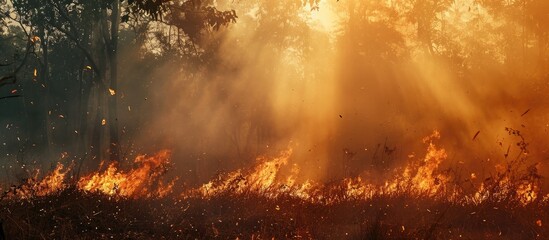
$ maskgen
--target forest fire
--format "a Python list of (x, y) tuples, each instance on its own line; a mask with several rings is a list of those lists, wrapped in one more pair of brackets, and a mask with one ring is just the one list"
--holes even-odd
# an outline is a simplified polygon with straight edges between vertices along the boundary
[[(417, 210), (436, 211), (436, 215), (443, 216), (449, 211), (458, 211), (452, 214), (461, 218), (479, 214), (483, 222), (492, 217), (490, 211), (513, 211), (547, 206), (549, 197), (540, 197), (542, 193), (535, 169), (531, 167), (526, 175), (519, 175), (508, 167), (496, 167), (505, 172), (500, 172), (493, 178), (485, 179), (476, 188), (468, 189), (463, 185), (476, 179), (472, 176), (466, 181), (458, 182), (459, 177), (443, 167), (447, 159), (447, 152), (437, 144), (442, 135), (437, 131), (422, 140), (426, 147), (424, 157), (416, 159), (411, 156), (407, 165), (394, 171), (391, 177), (380, 184), (360, 176), (328, 183), (324, 183), (300, 178), (300, 170), (297, 165), (291, 164), (293, 160), (293, 148), (282, 151), (275, 157), (257, 157), (255, 166), (221, 174), (211, 181), (196, 188), (192, 188), (170, 195), (178, 184), (176, 180), (166, 181), (163, 177), (170, 165), (170, 151), (165, 150), (150, 156), (140, 155), (134, 159), (134, 167), (127, 171), (121, 169), (114, 162), (104, 168), (74, 181), (70, 179), (71, 168), (66, 168), (61, 164), (39, 181), (37, 175), (18, 187), (14, 187), (4, 195), (3, 202), (17, 202), (21, 201), (40, 206), (40, 202), (53, 198), (76, 198), (73, 202), (63, 203), (70, 205), (75, 204), (85, 199), (101, 202), (117, 199), (115, 203), (124, 204), (125, 201), (149, 201), (146, 206), (156, 210), (156, 204), (167, 204), (162, 211), (171, 212), (166, 219), (154, 217), (145, 221), (157, 221), (170, 223), (175, 232), (168, 234), (182, 234), (185, 227), (175, 225), (178, 214), (191, 214), (199, 208), (219, 204), (233, 206), (236, 216), (246, 211), (242, 207), (262, 208), (265, 204), (271, 205), (275, 212), (285, 215), (294, 208), (300, 206), (306, 209), (317, 208), (323, 211), (349, 211), (347, 205), (380, 208), (376, 211), (388, 211), (392, 208), (402, 208), (401, 211), (408, 212), (410, 207)], [(412, 224), (403, 219), (401, 225), (394, 225), (396, 237), (408, 236), (425, 237), (417, 224)], [(531, 216), (530, 224), (541, 227), (545, 217)], [(311, 233), (297, 230), (290, 235), (294, 238), (306, 236), (312, 237)], [(374, 232), (360, 234), (380, 234), (387, 238), (393, 230), (389, 224), (384, 233)], [(216, 224), (212, 222), (211, 236), (221, 236)], [(105, 208), (101, 204), (95, 206), (94, 214), (99, 214), (103, 211), (112, 211)], [(452, 231), (458, 232), (463, 230), (455, 229), (438, 236), (454, 236)], [(378, 224), (379, 216), (365, 224)], [(116, 213), (113, 217), (118, 218), (119, 205), (115, 205)], [(463, 217), (457, 212), (469, 209)], [(399, 203), (400, 199), (406, 199), (405, 203)], [(415, 205), (422, 203), (429, 203), (425, 206)], [(235, 217), (221, 216), (230, 219)], [(219, 224), (225, 220), (219, 219)], [(434, 224), (440, 224), (438, 219)], [(329, 216), (319, 215), (323, 218)]]
[(9, 198), (24, 199), (31, 199), (34, 197), (41, 197), (58, 193), (58, 192), (63, 190), (66, 186), (65, 178), (67, 174), (70, 170), (70, 168), (64, 168), (66, 167), (59, 162), (56, 167), (52, 172), (47, 174), (42, 180), (38, 180), (40, 171), (35, 169), (35, 174), (30, 178), (27, 179), (25, 183), (18, 187), (11, 187), (11, 189), (5, 193), (5, 197)]
[(282, 152), (279, 156), (272, 159), (261, 157), (257, 159), (258, 163), (251, 171), (239, 170), (222, 175), (198, 188), (183, 194), (184, 197), (196, 197), (211, 198), (221, 195), (227, 194), (236, 196), (251, 194), (275, 199), (281, 196), (295, 197), (307, 202), (323, 204), (332, 204), (350, 200), (367, 201), (375, 197), (390, 196), (404, 196), (414, 198), (429, 198), (448, 202), (454, 204), (470, 204), (477, 205), (488, 200), (513, 204), (518, 203), (525, 205), (531, 204), (537, 200), (540, 189), (535, 178), (522, 178), (513, 183), (505, 173), (500, 173), (498, 180), (486, 180), (477, 189), (467, 193), (450, 174), (442, 169), (441, 165), (447, 157), (445, 149), (437, 147), (434, 142), (440, 138), (440, 133), (437, 131), (422, 140), (427, 146), (426, 154), (423, 159), (412, 161), (402, 169), (395, 171), (394, 176), (380, 185), (364, 181), (361, 177), (351, 178), (346, 178), (338, 182), (327, 185), (306, 180), (301, 184), (296, 181), (300, 169), (293, 167), (291, 175), (284, 177), (280, 170), (283, 166), (287, 164), (292, 153), (291, 149)]
[(150, 197), (162, 197), (171, 192), (176, 179), (166, 185), (160, 179), (168, 169), (170, 162), (169, 163), (170, 151), (164, 150), (151, 157), (143, 155), (137, 156), (134, 162), (138, 167), (126, 172), (118, 170), (116, 163), (112, 163), (102, 172), (97, 172), (81, 178), (77, 184), (78, 189), (88, 192), (99, 192), (108, 195), (133, 198)]
[(448, 239), (549, 239), (549, 108), (549, 0), (394, 0), (376, 1), (354, 0), (74, 0), (68, 1), (0, 0), (0, 239)]
[[(299, 199), (310, 203), (327, 205), (339, 203), (343, 201), (368, 201), (375, 197), (392, 196), (402, 196), (414, 198), (428, 198), (456, 204), (481, 204), (485, 201), (493, 201), (514, 204), (527, 205), (537, 201), (540, 193), (539, 180), (535, 174), (535, 166), (529, 170), (529, 175), (511, 179), (511, 170), (499, 172), (496, 180), (490, 178), (481, 183), (477, 189), (467, 193), (450, 172), (442, 169), (442, 165), (447, 158), (446, 150), (434, 144), (441, 136), (437, 130), (422, 140), (427, 146), (425, 156), (421, 159), (412, 159), (408, 165), (395, 171), (392, 177), (381, 184), (366, 181), (362, 177), (346, 178), (329, 184), (299, 179), (299, 168), (294, 164), (289, 174), (283, 174), (282, 169), (288, 165), (293, 152), (291, 148), (282, 152), (275, 158), (259, 157), (254, 167), (221, 174), (217, 178), (194, 189), (186, 190), (180, 194), (182, 199), (201, 198), (209, 199), (224, 195), (229, 195), (237, 198), (243, 195), (253, 195), (274, 199), (284, 196)], [(170, 151), (164, 150), (152, 156), (140, 155), (135, 158), (134, 163), (137, 167), (126, 171), (120, 170), (116, 163), (111, 163), (104, 169), (80, 178), (76, 183), (76, 188), (80, 191), (126, 198), (162, 198), (172, 192), (178, 178), (166, 183), (163, 178), (170, 165)], [(9, 192), (7, 198), (27, 199), (57, 194), (71, 184), (65, 176), (72, 170), (59, 163), (55, 169), (41, 180), (37, 180), (39, 171), (25, 183)], [(547, 197), (539, 200), (545, 201)]]
[(133, 198), (155, 198), (164, 197), (171, 192), (173, 187), (177, 180), (176, 178), (168, 183), (162, 181), (162, 177), (168, 169), (170, 165), (169, 159), (170, 155), (170, 151), (164, 150), (152, 156), (140, 155), (135, 158), (134, 163), (137, 167), (127, 171), (120, 170), (116, 163), (109, 163), (105, 170), (100, 170), (78, 179), (75, 184), (68, 176), (71, 171), (71, 167), (66, 167), (62, 164), (58, 163), (56, 168), (39, 180), (39, 171), (37, 170), (34, 176), (21, 185), (12, 187), (5, 195), (5, 199), (29, 199), (51, 195), (55, 195), (69, 187), (75, 187), (80, 191), (91, 193), (99, 193), (114, 197)]

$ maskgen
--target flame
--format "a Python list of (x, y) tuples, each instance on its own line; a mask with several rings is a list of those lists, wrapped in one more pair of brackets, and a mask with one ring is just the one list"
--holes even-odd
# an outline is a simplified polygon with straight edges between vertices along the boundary
[[(270, 160), (264, 157), (260, 157), (257, 159), (258, 163), (249, 174), (245, 175), (243, 174), (242, 170), (237, 170), (224, 176), (220, 176), (219, 181), (211, 181), (194, 191), (205, 197), (217, 195), (229, 191), (238, 194), (242, 194), (247, 192), (252, 193), (268, 194), (278, 193), (275, 191), (270, 191), (278, 185), (279, 185), (276, 181), (279, 174), (279, 171), (282, 166), (287, 164), (288, 160), (292, 153), (292, 149), (288, 149), (280, 154), (280, 156)], [(289, 180), (290, 183), (293, 180)]]
[[(525, 176), (511, 174), (510, 166), (496, 165), (496, 176), (483, 181), (471, 192), (467, 192), (455, 181), (455, 177), (441, 167), (448, 156), (446, 150), (438, 147), (435, 143), (440, 137), (440, 133), (437, 131), (422, 140), (427, 146), (424, 157), (419, 159), (412, 157), (404, 168), (395, 171), (388, 180), (380, 184), (363, 177), (346, 178), (332, 184), (324, 184), (310, 180), (300, 180), (300, 167), (294, 163), (289, 170), (285, 172), (292, 157), (293, 149), (289, 148), (273, 158), (259, 157), (256, 164), (249, 169), (240, 169), (220, 175), (213, 180), (197, 188), (182, 192), (182, 198), (201, 198), (208, 199), (222, 195), (240, 196), (247, 195), (255, 195), (273, 199), (282, 196), (287, 196), (309, 202), (328, 205), (351, 200), (365, 201), (378, 196), (405, 196), (415, 198), (428, 198), (460, 204), (478, 205), (487, 201), (516, 203), (522, 205), (527, 205), (537, 201), (549, 201), (549, 195), (540, 198), (540, 183), (536, 165), (529, 167)], [(117, 163), (111, 163), (103, 170), (92, 173), (79, 179), (76, 184), (77, 189), (86, 193), (96, 193), (125, 198), (160, 198), (172, 193), (177, 179), (164, 183), (162, 178), (170, 165), (170, 151), (164, 150), (153, 156), (139, 155), (134, 161), (136, 167), (127, 171), (121, 170)], [(70, 169), (59, 163), (53, 172), (37, 182), (39, 171), (23, 185), (9, 192), (8, 197), (23, 199), (54, 194), (68, 187), (66, 176)], [(478, 178), (474, 172), (468, 180), (472, 182)]]
[(516, 194), (520, 202), (524, 205), (526, 205), (533, 202), (534, 201), (538, 198), (538, 188), (537, 184), (531, 183), (522, 183), (517, 187)]
[(149, 157), (143, 155), (137, 156), (134, 163), (140, 166), (127, 172), (118, 169), (117, 163), (113, 163), (109, 164), (106, 170), (102, 172), (97, 172), (80, 179), (77, 184), (78, 189), (88, 192), (97, 192), (109, 195), (136, 198), (163, 197), (172, 191), (175, 180), (166, 185), (162, 184), (160, 179), (168, 169), (170, 152), (165, 150), (153, 156)]
[(37, 43), (35, 42), (41, 41), (40, 37), (36, 36), (34, 36), (30, 38), (30, 41), (33, 43)]
[(369, 199), (377, 195), (391, 195), (405, 191), (409, 194), (435, 197), (447, 189), (447, 184), (450, 178), (443, 174), (437, 173), (440, 164), (447, 157), (446, 150), (435, 147), (433, 140), (440, 138), (440, 134), (436, 131), (423, 142), (429, 142), (426, 155), (420, 164), (413, 164), (406, 167), (402, 173), (396, 174), (393, 179), (380, 186), (367, 182), (360, 177), (343, 179), (339, 185), (327, 186), (307, 180), (301, 184), (297, 183), (299, 168), (294, 165), (291, 175), (284, 179), (280, 173), (281, 168), (288, 163), (292, 153), (292, 149), (285, 150), (277, 157), (270, 160), (264, 157), (258, 158), (256, 165), (248, 174), (244, 174), (243, 170), (237, 170), (205, 184), (193, 191), (183, 195), (199, 195), (206, 198), (225, 193), (236, 194), (252, 193), (272, 197), (276, 197), (284, 194), (313, 202), (320, 201), (327, 203), (332, 203), (348, 199)]
[(8, 193), (7, 191), (6, 197), (10, 198), (25, 199), (30, 199), (34, 197), (40, 197), (54, 194), (66, 188), (65, 178), (67, 174), (70, 170), (70, 168), (65, 168), (63, 164), (58, 163), (55, 169), (41, 180), (39, 181), (37, 180), (39, 175), (40, 175), (40, 171), (36, 170), (32, 177), (28, 178), (25, 183), (20, 186), (16, 187), (12, 187)]
[[(469, 204), (478, 205), (488, 200), (497, 201), (515, 201), (523, 205), (527, 205), (538, 199), (539, 185), (534, 181), (513, 181), (508, 177), (502, 177), (494, 181), (480, 184), (476, 191), (467, 195), (463, 190), (454, 180), (452, 175), (442, 170), (441, 166), (448, 156), (446, 150), (435, 145), (435, 141), (440, 139), (440, 134), (437, 130), (422, 140), (427, 146), (425, 155), (422, 159), (414, 161), (413, 156), (411, 162), (400, 171), (395, 171), (393, 177), (381, 184), (376, 184), (360, 177), (346, 178), (337, 183), (327, 185), (308, 180), (298, 184), (299, 168), (293, 164), (290, 176), (284, 177), (280, 170), (288, 163), (293, 151), (289, 149), (281, 152), (279, 156), (270, 159), (263, 157), (257, 158), (257, 164), (248, 171), (240, 169), (223, 175), (195, 189), (183, 193), (183, 197), (197, 197), (209, 199), (219, 195), (227, 194), (232, 195), (255, 194), (270, 198), (274, 198), (284, 195), (315, 203), (331, 204), (348, 200), (367, 200), (379, 196), (396, 196), (403, 195), (411, 197), (423, 197), (452, 202), (458, 204)], [(478, 177), (473, 173), (470, 178), (474, 180)]]
[[(534, 181), (528, 181), (524, 180), (515, 182), (511, 181), (509, 177), (506, 176), (496, 181), (490, 181), (481, 184), (477, 191), (473, 194), (469, 196), (465, 196), (463, 200), (464, 203), (473, 204), (477, 205), (489, 200), (496, 202), (516, 201), (517, 202), (524, 206), (534, 202), (538, 199), (540, 188), (538, 183)], [(541, 199), (542, 201), (546, 201), (546, 199)]]
[(428, 144), (427, 152), (424, 158), (419, 165), (411, 164), (405, 168), (401, 175), (390, 181), (385, 184), (384, 192), (389, 193), (397, 193), (400, 191), (407, 191), (414, 195), (425, 195), (429, 197), (436, 197), (441, 195), (446, 190), (450, 177), (443, 174), (437, 173), (440, 165), (447, 157), (445, 149), (438, 149), (432, 141), (440, 138), (440, 133), (436, 131), (430, 136), (423, 139), (423, 142)]
[[(116, 162), (109, 164), (105, 170), (92, 173), (79, 179), (76, 184), (76, 189), (88, 193), (99, 193), (111, 196), (129, 198), (158, 198), (165, 197), (173, 191), (177, 178), (165, 184), (162, 178), (171, 164), (169, 160), (171, 154), (169, 150), (164, 150), (152, 156), (141, 155), (136, 157), (134, 164), (138, 166), (128, 171), (120, 170)], [(66, 168), (63, 164), (58, 163), (55, 169), (41, 180), (37, 181), (40, 171), (36, 170), (34, 175), (23, 184), (17, 187), (13, 187), (3, 196), (8, 199), (30, 199), (34, 197), (53, 195), (65, 189), (70, 185), (67, 181), (66, 177), (72, 168)]]

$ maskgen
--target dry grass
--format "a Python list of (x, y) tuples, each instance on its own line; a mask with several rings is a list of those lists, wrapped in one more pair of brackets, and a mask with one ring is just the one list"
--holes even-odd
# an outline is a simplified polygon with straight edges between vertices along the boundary
[[(239, 171), (227, 179), (220, 179), (211, 186), (219, 185), (224, 186), (212, 194), (180, 189), (186, 195), (174, 194), (159, 198), (119, 195), (109, 195), (84, 192), (71, 183), (45, 195), (36, 194), (32, 191), (25, 191), (27, 198), (17, 198), (17, 191), (34, 190), (44, 181), (30, 181), (12, 190), (0, 200), (0, 219), (7, 239), (514, 239), (549, 239), (549, 202), (541, 188), (542, 177), (538, 174), (536, 165), (528, 164), (526, 144), (519, 132), (509, 132), (522, 138), (522, 152), (515, 159), (511, 159), (495, 174), (481, 181), (483, 188), (480, 192), (477, 185), (468, 190), (463, 187), (468, 181), (450, 181), (446, 183), (452, 191), (431, 191), (427, 189), (419, 189), (409, 180), (397, 178), (399, 187), (388, 194), (381, 191), (375, 191), (367, 197), (362, 194), (354, 195), (347, 192), (352, 189), (346, 181), (324, 184), (310, 192), (318, 194), (319, 198), (307, 198), (290, 191), (280, 191), (280, 185), (273, 180), (279, 165), (273, 164), (286, 158), (275, 158), (270, 163), (268, 159), (252, 169), (249, 177), (241, 176)], [(464, 196), (478, 196), (481, 201), (468, 201)], [(431, 171), (427, 179), (440, 175), (435, 171)], [(452, 200), (457, 192), (460, 197)], [(455, 176), (448, 179), (462, 179)]]
[(171, 197), (160, 199), (119, 199), (102, 195), (88, 194), (69, 188), (57, 194), (28, 200), (10, 200), (1, 202), (2, 210), (0, 214), (7, 239), (215, 239), (401, 239), (548, 239), (549, 230), (544, 224), (549, 222), (548, 207), (541, 203), (522, 206), (487, 201), (479, 205), (458, 205), (426, 198), (414, 198), (403, 196), (380, 196), (367, 201), (348, 200), (332, 205), (315, 204), (286, 196), (272, 199), (250, 194), (236, 196), (223, 194), (207, 200), (198, 198), (182, 199)]

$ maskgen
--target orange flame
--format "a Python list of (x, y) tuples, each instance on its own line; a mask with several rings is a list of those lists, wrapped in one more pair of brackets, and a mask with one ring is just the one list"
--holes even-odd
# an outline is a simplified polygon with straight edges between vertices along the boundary
[(522, 205), (526, 205), (536, 200), (539, 187), (535, 182), (523, 181), (513, 185), (508, 178), (502, 178), (496, 183), (500, 186), (488, 189), (485, 184), (481, 184), (476, 192), (469, 194), (464, 194), (459, 185), (452, 183), (452, 175), (440, 170), (441, 165), (447, 157), (446, 150), (435, 145), (434, 141), (440, 138), (440, 134), (437, 130), (432, 134), (422, 140), (427, 146), (426, 154), (419, 162), (414, 161), (409, 164), (400, 172), (396, 171), (394, 177), (388, 180), (382, 185), (371, 183), (360, 177), (343, 179), (337, 184), (325, 185), (308, 180), (302, 183), (297, 183), (299, 168), (294, 165), (289, 176), (284, 179), (280, 172), (281, 168), (288, 163), (292, 153), (292, 149), (284, 151), (277, 157), (270, 159), (263, 157), (257, 159), (258, 163), (249, 172), (241, 169), (231, 172), (205, 184), (198, 188), (184, 193), (183, 197), (192, 197), (211, 198), (221, 194), (239, 195), (244, 194), (254, 194), (271, 198), (286, 195), (312, 202), (330, 204), (351, 199), (358, 200), (365, 200), (382, 195), (406, 195), (412, 197), (425, 197), (458, 203), (479, 204), (489, 199), (503, 200), (503, 196), (511, 197)]
[(276, 191), (270, 191), (279, 184), (276, 182), (280, 168), (287, 163), (288, 159), (292, 153), (292, 149), (287, 150), (282, 152), (279, 157), (269, 160), (263, 157), (258, 158), (258, 164), (248, 175), (244, 175), (241, 170), (234, 171), (222, 177), (222, 181), (212, 181), (193, 191), (205, 197), (212, 196), (225, 192), (230, 191), (234, 193), (241, 194), (247, 192), (254, 193), (269, 194), (276, 193)]
[(33, 177), (27, 179), (25, 184), (18, 187), (14, 187), (5, 195), (9, 198), (27, 199), (55, 194), (64, 189), (67, 185), (65, 181), (66, 174), (70, 171), (70, 168), (65, 168), (63, 164), (58, 163), (55, 169), (41, 180), (39, 181), (37, 180), (40, 172), (37, 170)]
[(80, 179), (77, 184), (78, 189), (88, 192), (99, 192), (108, 195), (137, 198), (162, 197), (170, 193), (176, 180), (167, 185), (161, 184), (160, 178), (167, 170), (169, 163), (168, 159), (170, 155), (169, 151), (164, 150), (153, 156), (149, 157), (142, 155), (138, 156), (134, 162), (140, 166), (127, 172), (119, 170), (116, 163), (111, 163), (105, 171), (91, 174)]
[[(282, 174), (282, 169), (288, 165), (293, 152), (291, 148), (282, 152), (274, 158), (259, 157), (255, 166), (247, 170), (241, 169), (221, 175), (217, 178), (197, 188), (186, 191), (181, 195), (185, 198), (196, 197), (207, 199), (225, 194), (236, 196), (250, 194), (273, 198), (288, 196), (315, 203), (332, 204), (349, 200), (367, 200), (379, 196), (401, 196), (431, 198), (461, 204), (470, 204), (477, 205), (487, 201), (504, 202), (513, 202), (523, 205), (527, 205), (538, 200), (549, 201), (549, 195), (540, 198), (540, 185), (536, 164), (528, 168), (529, 177), (509, 175), (509, 168), (500, 165), (496, 166), (497, 177), (489, 178), (477, 186), (475, 190), (467, 194), (454, 180), (452, 175), (440, 169), (447, 156), (446, 150), (436, 146), (434, 142), (440, 138), (440, 133), (436, 131), (422, 141), (427, 145), (425, 156), (417, 161), (412, 157), (410, 163), (400, 170), (395, 171), (393, 177), (381, 184), (377, 184), (361, 177), (346, 178), (336, 183), (326, 185), (309, 180), (299, 182), (300, 168), (293, 163), (288, 175)], [(128, 171), (120, 170), (116, 163), (109, 164), (105, 170), (93, 173), (78, 180), (76, 186), (79, 191), (99, 193), (111, 196), (130, 198), (151, 198), (164, 197), (172, 192), (177, 178), (166, 184), (161, 180), (169, 166), (170, 151), (164, 150), (153, 156), (139, 155), (133, 163), (138, 166)], [(58, 164), (55, 170), (41, 180), (37, 182), (38, 172), (24, 184), (10, 192), (7, 196), (22, 199), (54, 194), (66, 188), (65, 176), (70, 169)], [(476, 174), (472, 173), (469, 181), (477, 179)]]
[[(138, 167), (127, 171), (119, 170), (117, 163), (112, 163), (102, 172), (99, 171), (83, 177), (78, 180), (76, 186), (78, 190), (85, 192), (95, 192), (111, 196), (134, 198), (149, 198), (164, 197), (172, 192), (174, 186), (177, 178), (166, 184), (162, 181), (162, 177), (167, 170), (170, 164), (169, 159), (171, 152), (164, 150), (153, 156), (140, 155), (133, 161)], [(28, 179), (25, 183), (17, 187), (14, 187), (3, 196), (9, 199), (27, 199), (55, 194), (65, 189), (69, 185), (66, 181), (66, 175), (71, 169), (65, 168), (63, 164), (58, 163), (56, 169), (39, 181), (38, 180), (39, 171), (37, 170), (33, 177)]]

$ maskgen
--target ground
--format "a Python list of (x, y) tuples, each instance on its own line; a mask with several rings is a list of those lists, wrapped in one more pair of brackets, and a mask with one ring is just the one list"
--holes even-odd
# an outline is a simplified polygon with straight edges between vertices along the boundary
[(27, 200), (3, 200), (0, 216), (7, 239), (548, 239), (549, 230), (544, 224), (549, 223), (548, 208), (544, 203), (533, 203), (526, 206), (508, 206), (502, 203), (486, 202), (479, 205), (460, 205), (419, 197), (394, 196), (376, 197), (370, 200), (351, 200), (329, 205), (307, 202), (288, 196), (280, 196), (274, 199), (250, 194), (233, 195), (229, 194), (217, 195), (210, 199), (190, 198), (174, 195), (158, 199), (130, 199), (87, 193), (69, 188), (56, 194)]

